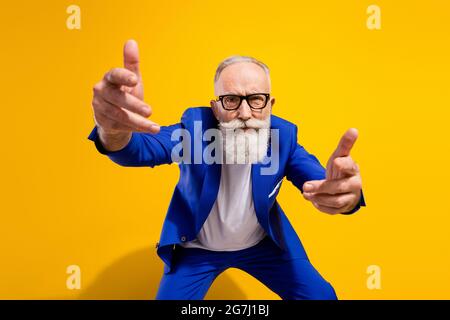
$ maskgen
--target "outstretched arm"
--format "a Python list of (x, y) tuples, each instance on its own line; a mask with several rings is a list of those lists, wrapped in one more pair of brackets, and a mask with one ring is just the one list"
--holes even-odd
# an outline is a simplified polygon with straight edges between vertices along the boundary
[(175, 124), (170, 126), (161, 126), (159, 133), (155, 134), (142, 133), (138, 132), (133, 132), (131, 137), (126, 146), (119, 150), (113, 151), (106, 150), (100, 140), (97, 126), (93, 129), (88, 138), (89, 139), (94, 142), (97, 149), (100, 153), (106, 155), (113, 161), (121, 166), (136, 167), (148, 166), (153, 167), (157, 165), (173, 163), (171, 155), (173, 147), (180, 141), (171, 139), (173, 131), (181, 127), (181, 124)]

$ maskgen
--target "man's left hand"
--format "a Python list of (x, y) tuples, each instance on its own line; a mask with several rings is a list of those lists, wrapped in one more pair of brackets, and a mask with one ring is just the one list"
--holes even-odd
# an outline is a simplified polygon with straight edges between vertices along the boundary
[(331, 156), (327, 163), (326, 174), (326, 179), (322, 180), (313, 180), (305, 182), (303, 186), (303, 194), (304, 198), (312, 202), (317, 209), (328, 214), (336, 214), (350, 212), (360, 202), (362, 184), (359, 167), (350, 156), (350, 152), (358, 136), (358, 131), (351, 127), (342, 137), (337, 148)]

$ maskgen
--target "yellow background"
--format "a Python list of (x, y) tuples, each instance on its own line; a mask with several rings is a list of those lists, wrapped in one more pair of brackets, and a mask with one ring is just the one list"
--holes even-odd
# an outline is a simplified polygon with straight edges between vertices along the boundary
[[(178, 173), (177, 166), (164, 166), (153, 169), (120, 167), (98, 153), (87, 137), (94, 125), (91, 107), (92, 87), (110, 68), (122, 65), (122, 45), (129, 38), (135, 38), (140, 45), (146, 100), (155, 109), (152, 119), (161, 124), (177, 123), (184, 109), (190, 106), (207, 105), (213, 94), (212, 78), (217, 64), (231, 54), (252, 55), (267, 63), (272, 71), (273, 95), (278, 99), (273, 112), (299, 125), (299, 141), (325, 164), (344, 131), (356, 126), (361, 134), (351, 154), (360, 166), (368, 206), (352, 217), (326, 215), (314, 209), (290, 183), (285, 183), (278, 199), (301, 238), (314, 265), (331, 282), (341, 299), (450, 298), (449, 159), (448, 144), (450, 51), (450, 3), (444, 0), (400, 1), (194, 1), (80, 0), (7, 2), (0, 11), (2, 76), (1, 147), (0, 298), (43, 299), (110, 298), (153, 299), (162, 271), (162, 263), (156, 255), (155, 246)], [(206, 298), (275, 299), (279, 297), (244, 272), (232, 268), (219, 277)], [(366, 28), (366, 9), (371, 4), (380, 5), (382, 15), (382, 29), (374, 32)], [(82, 290), (67, 290), (66, 285), (66, 267), (73, 264), (81, 266)], [(71, 3), (81, 7), (81, 30), (68, 30), (66, 9)], [(378, 265), (381, 269), (381, 290), (369, 290), (366, 286), (368, 265)]]

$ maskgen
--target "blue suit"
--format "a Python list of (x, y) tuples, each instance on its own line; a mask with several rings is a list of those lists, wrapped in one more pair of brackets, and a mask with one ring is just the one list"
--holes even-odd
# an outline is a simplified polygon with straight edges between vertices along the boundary
[[(253, 164), (251, 173), (253, 198), (254, 205), (258, 221), (268, 235), (264, 241), (274, 245), (273, 250), (278, 249), (285, 259), (298, 259), (309, 261), (306, 253), (300, 240), (276, 199), (281, 183), (285, 177), (290, 181), (302, 192), (302, 185), (309, 180), (318, 180), (325, 179), (325, 170), (316, 157), (306, 151), (302, 146), (297, 143), (297, 127), (293, 124), (276, 116), (271, 115), (271, 129), (278, 129), (279, 135), (278, 155), (279, 161), (278, 169), (274, 174), (266, 175), (261, 175), (261, 169), (271, 165), (261, 163)], [(173, 263), (175, 250), (182, 247), (177, 244), (193, 240), (201, 229), (216, 199), (219, 189), (221, 170), (221, 164), (193, 164), (179, 163), (180, 177), (173, 194), (162, 230), (157, 252), (164, 263), (164, 274), (169, 274), (174, 267)], [(180, 141), (170, 139), (173, 131), (180, 128), (186, 129), (190, 132), (192, 140), (203, 137), (203, 132), (211, 128), (217, 128), (218, 122), (209, 107), (188, 108), (183, 114), (180, 123), (168, 126), (162, 126), (159, 134), (133, 133), (128, 145), (122, 150), (111, 152), (105, 150), (98, 139), (97, 128), (94, 128), (88, 138), (94, 142), (99, 152), (108, 156), (111, 160), (120, 165), (135, 167), (146, 166), (153, 167), (159, 165), (172, 163), (172, 150)], [(365, 206), (364, 198), (362, 194), (359, 204), (350, 213), (357, 211), (361, 206)], [(184, 252), (188, 251), (201, 253), (202, 249), (183, 248)], [(194, 121), (201, 121), (201, 132), (195, 132), (200, 129), (194, 125)], [(202, 141), (203, 147), (207, 145), (209, 141)], [(268, 152), (272, 152), (270, 146)]]

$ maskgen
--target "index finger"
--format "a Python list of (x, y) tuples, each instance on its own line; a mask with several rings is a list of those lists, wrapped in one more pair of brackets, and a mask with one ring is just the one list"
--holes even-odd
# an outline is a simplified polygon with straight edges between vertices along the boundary
[(122, 85), (130, 87), (136, 86), (138, 82), (138, 79), (135, 73), (131, 71), (124, 68), (114, 68), (107, 72), (104, 77), (104, 80), (111, 84), (116, 85)]
[(354, 191), (361, 189), (361, 182), (358, 176), (352, 176), (354, 177), (331, 180), (315, 180), (307, 181), (303, 186), (303, 191), (305, 192), (312, 193), (310, 192), (316, 193), (337, 194), (346, 193)]

